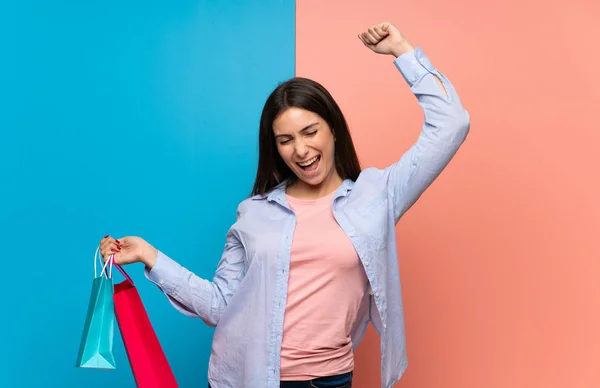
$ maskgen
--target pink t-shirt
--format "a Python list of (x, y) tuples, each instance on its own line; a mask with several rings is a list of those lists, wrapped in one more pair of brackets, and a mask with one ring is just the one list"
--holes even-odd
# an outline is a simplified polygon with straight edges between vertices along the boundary
[(360, 303), (367, 289), (367, 278), (354, 247), (334, 218), (332, 208), (333, 193), (315, 200), (302, 200), (287, 196), (288, 202), (296, 214), (296, 225), (292, 245), (286, 310), (285, 311), (281, 355), (281, 380), (305, 380), (353, 371), (354, 363), (350, 333), (355, 320)]

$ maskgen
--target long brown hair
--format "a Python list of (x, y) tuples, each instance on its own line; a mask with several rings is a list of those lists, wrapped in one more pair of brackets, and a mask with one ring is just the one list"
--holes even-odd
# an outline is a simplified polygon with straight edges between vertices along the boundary
[(328, 91), (320, 84), (307, 78), (295, 77), (279, 85), (268, 98), (264, 106), (260, 120), (259, 139), (259, 156), (257, 172), (252, 195), (263, 195), (285, 180), (295, 180), (297, 177), (282, 159), (277, 149), (273, 127), (273, 123), (277, 117), (287, 109), (293, 107), (301, 108), (312, 112), (323, 118), (328, 124), (336, 140), (335, 153), (335, 168), (342, 179), (350, 179), (354, 181), (359, 177), (361, 169), (346, 120), (340, 108)]

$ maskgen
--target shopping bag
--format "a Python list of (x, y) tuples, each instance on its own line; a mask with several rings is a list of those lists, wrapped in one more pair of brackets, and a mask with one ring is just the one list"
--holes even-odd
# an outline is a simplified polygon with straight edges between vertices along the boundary
[(97, 258), (98, 254), (97, 248), (94, 258), (94, 278), (82, 335), (76, 362), (76, 367), (86, 368), (109, 369), (115, 369), (116, 365), (112, 351), (114, 331), (114, 310), (112, 268), (109, 264), (110, 259), (102, 266), (100, 275), (97, 274), (97, 261), (102, 259)]
[(150, 321), (139, 294), (131, 279), (118, 264), (113, 265), (122, 273), (126, 280), (115, 285), (113, 297), (117, 322), (132, 371), (135, 380), (138, 388), (174, 388), (178, 387), (176, 380)]

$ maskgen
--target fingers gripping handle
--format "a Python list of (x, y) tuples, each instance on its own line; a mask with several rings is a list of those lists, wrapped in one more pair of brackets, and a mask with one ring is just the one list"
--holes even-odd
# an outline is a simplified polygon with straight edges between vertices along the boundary
[[(97, 261), (100, 261), (102, 268), (100, 277), (103, 273), (107, 278), (112, 278), (112, 266), (116, 267), (118, 271), (122, 274), (131, 285), (135, 284), (128, 274), (124, 271), (120, 265), (114, 263), (114, 255), (110, 255), (103, 265), (100, 258), (98, 258), (98, 254), (100, 247), (98, 247), (95, 254), (94, 259), (94, 277), (98, 277), (97, 270)], [(106, 268), (108, 265), (108, 274)]]

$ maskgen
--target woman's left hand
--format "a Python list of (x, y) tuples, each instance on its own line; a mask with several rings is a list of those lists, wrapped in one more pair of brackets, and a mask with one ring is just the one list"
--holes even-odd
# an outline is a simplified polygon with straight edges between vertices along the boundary
[(414, 49), (414, 48), (395, 25), (388, 21), (384, 21), (372, 26), (358, 36), (365, 46), (369, 48), (373, 51), (379, 54), (390, 55), (397, 57), (405, 53)]

